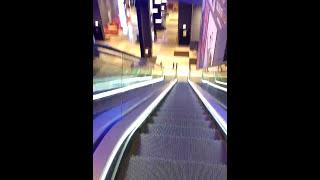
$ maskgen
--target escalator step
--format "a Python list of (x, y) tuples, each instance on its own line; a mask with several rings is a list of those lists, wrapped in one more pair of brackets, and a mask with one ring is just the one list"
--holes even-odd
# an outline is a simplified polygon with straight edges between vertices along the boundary
[(169, 118), (157, 117), (153, 117), (153, 124), (157, 124), (172, 125), (187, 127), (209, 127), (210, 125), (210, 121), (201, 120), (197, 119), (175, 119)]
[(167, 117), (177, 119), (206, 119), (207, 117), (207, 115), (203, 114), (193, 114), (189, 113), (185, 114), (186, 113), (179, 113), (173, 112), (171, 113), (158, 113), (154, 115), (157, 117), (161, 117), (165, 118)]
[(190, 137), (204, 139), (215, 139), (215, 130), (209, 128), (197, 127), (190, 127), (172, 126), (157, 124), (148, 124), (148, 133), (158, 135), (171, 136), (186, 137)]
[(165, 115), (170, 114), (170, 115), (174, 114), (178, 115), (193, 116), (204, 116), (208, 115), (203, 111), (203, 112), (194, 111), (193, 109), (185, 109), (183, 110), (170, 110), (162, 111), (160, 110), (155, 113), (155, 114), (160, 115)]
[[(180, 100), (176, 100), (175, 103), (175, 105), (165, 105), (165, 104), (160, 107), (160, 110), (173, 110), (171, 109), (176, 110), (180, 110), (185, 112), (189, 112), (186, 110), (198, 111), (202, 111), (204, 110), (200, 107), (198, 107), (199, 105), (198, 103), (194, 105), (190, 105), (190, 102), (184, 102), (178, 101)], [(182, 104), (177, 104), (178, 102), (180, 103), (181, 102), (181, 103)]]
[(222, 141), (218, 140), (205, 139), (189, 138), (185, 137), (165, 136), (146, 134), (141, 134), (141, 141), (139, 153), (140, 156), (149, 157), (161, 158), (165, 159), (178, 160), (184, 160), (211, 163), (226, 163), (225, 154), (226, 150)]
[(209, 164), (192, 162), (184, 161), (176, 161), (160, 159), (139, 157), (140, 156), (132, 156), (130, 159), (128, 169), (125, 175), (125, 180), (186, 180), (227, 180), (227, 168), (225, 165), (217, 164)]
[[(162, 108), (162, 107), (156, 112), (159, 113), (166, 112), (170, 112), (174, 111), (175, 112), (186, 112), (186, 109), (182, 108)], [(193, 109), (192, 110), (193, 113), (201, 114), (205, 112), (203, 109), (197, 108), (195, 108)]]
[(218, 137), (219, 131), (211, 127), (212, 121), (206, 109), (193, 91), (191, 87), (187, 82), (185, 83), (178, 82), (172, 89), (168, 95), (152, 115), (146, 129), (143, 128), (142, 134), (138, 134), (133, 151), (129, 153), (126, 157), (125, 165), (120, 169), (118, 176), (119, 180), (189, 180), (227, 180), (227, 148), (225, 140)]

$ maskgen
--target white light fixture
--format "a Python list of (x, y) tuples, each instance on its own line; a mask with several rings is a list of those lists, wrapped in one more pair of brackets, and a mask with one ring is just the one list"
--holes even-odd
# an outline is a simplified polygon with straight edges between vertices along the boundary
[(183, 29), (186, 29), (186, 24), (183, 24)]
[(95, 21), (95, 26), (98, 27), (99, 23), (98, 21)]
[(158, 8), (153, 8), (152, 11), (152, 13), (158, 13)]
[(163, 6), (162, 4), (161, 8), (164, 12), (165, 9), (164, 4)]
[(155, 0), (154, 4), (161, 4), (161, 0)]
[(148, 55), (148, 48), (145, 49), (145, 54)]
[(155, 23), (159, 24), (162, 23), (162, 19), (155, 19)]
[(185, 30), (183, 30), (183, 37), (186, 37), (187, 35), (187, 31)]
[(167, 3), (167, 0), (163, 0), (160, 2), (164, 3)]

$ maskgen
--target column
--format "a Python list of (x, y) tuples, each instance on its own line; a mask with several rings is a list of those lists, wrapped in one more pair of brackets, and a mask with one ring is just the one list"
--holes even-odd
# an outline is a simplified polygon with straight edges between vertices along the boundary
[(182, 3), (184, 2), (179, 2), (178, 22), (178, 37), (179, 45), (188, 45), (190, 44), (191, 30), (192, 9), (192, 4)]
[(136, 6), (138, 23), (139, 35), (140, 49), (141, 53), (141, 57), (145, 58), (152, 57), (152, 44), (151, 25), (151, 18), (149, 8), (149, 0), (139, 0), (137, 1), (136, 2)]
[(102, 20), (99, 7), (98, 0), (93, 0), (93, 33), (96, 40), (104, 40), (104, 33)]

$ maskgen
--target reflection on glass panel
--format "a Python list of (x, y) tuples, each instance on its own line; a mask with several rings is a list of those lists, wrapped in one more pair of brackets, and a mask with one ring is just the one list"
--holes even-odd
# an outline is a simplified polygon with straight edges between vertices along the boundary
[(211, 82), (214, 83), (227, 86), (227, 64), (220, 64), (222, 65), (211, 67), (209, 67), (205, 69), (203, 69), (202, 78), (203, 79)]
[(191, 65), (190, 68), (189, 79), (194, 82), (198, 85), (205, 91), (211, 95), (217, 104), (218, 104), (225, 110), (227, 110), (227, 64), (222, 64), (218, 66), (214, 66), (201, 69), (197, 69), (195, 65)]
[(96, 93), (115, 89), (128, 86), (134, 84), (141, 82), (152, 80), (152, 79), (162, 77), (163, 75), (162, 67), (160, 65), (150, 62), (146, 59), (140, 58), (120, 51), (106, 46), (99, 45), (98, 50), (99, 53), (98, 57), (95, 57), (93, 63), (93, 92)]

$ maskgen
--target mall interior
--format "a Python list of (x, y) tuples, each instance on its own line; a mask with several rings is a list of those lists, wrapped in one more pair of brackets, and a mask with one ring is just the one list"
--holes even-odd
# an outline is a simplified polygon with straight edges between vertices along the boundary
[(111, 179), (124, 180), (180, 180), (196, 180), (200, 179), (221, 180), (227, 180), (227, 0), (93, 0), (93, 134), (93, 180), (107, 180)]

